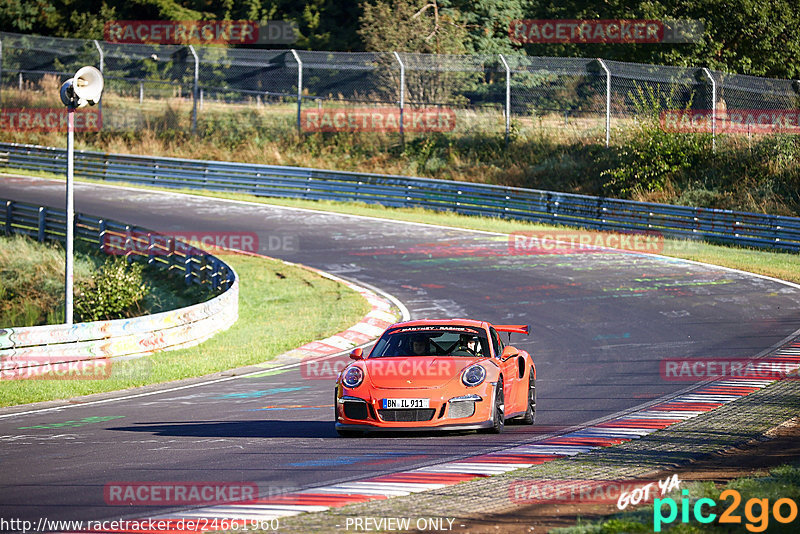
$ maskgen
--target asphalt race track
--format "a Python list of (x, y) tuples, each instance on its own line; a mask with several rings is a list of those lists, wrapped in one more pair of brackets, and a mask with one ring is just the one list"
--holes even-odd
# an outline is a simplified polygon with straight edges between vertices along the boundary
[[(167, 232), (257, 232), (261, 253), (308, 265), (384, 290), (404, 302), (414, 318), (461, 317), (480, 318), (497, 323), (530, 323), (531, 337), (516, 336), (513, 344), (533, 353), (539, 375), (537, 424), (533, 427), (510, 425), (498, 436), (471, 433), (412, 435), (342, 439), (335, 435), (332, 419), (332, 381), (304, 379), (298, 369), (276, 375), (241, 379), (141, 397), (0, 418), (0, 517), (91, 520), (142, 517), (169, 512), (170, 507), (112, 507), (104, 502), (104, 485), (117, 481), (220, 481), (257, 483), (263, 496), (419, 467), (533, 441), (634, 407), (686, 388), (687, 383), (662, 379), (660, 361), (669, 358), (740, 358), (758, 355), (800, 328), (800, 289), (767, 279), (661, 257), (618, 252), (509, 254), (508, 238), (474, 232), (334, 214), (84, 184), (75, 185), (75, 210)], [(64, 208), (64, 182), (4, 177), (0, 179), (0, 197)], [(286, 235), (294, 245), (287, 249), (276, 245)], [(77, 426), (58, 426), (65, 421), (78, 421)], [(313, 406), (309, 408), (280, 408), (287, 405)]]

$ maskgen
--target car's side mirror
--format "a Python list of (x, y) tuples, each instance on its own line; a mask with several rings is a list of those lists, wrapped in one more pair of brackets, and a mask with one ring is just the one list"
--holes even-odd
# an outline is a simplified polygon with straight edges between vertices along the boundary
[(354, 349), (350, 352), (350, 358), (354, 360), (362, 360), (363, 358), (363, 349), (359, 347)]
[(508, 359), (518, 355), (520, 351), (514, 347), (512, 346), (506, 346), (503, 350), (501, 358), (504, 361)]

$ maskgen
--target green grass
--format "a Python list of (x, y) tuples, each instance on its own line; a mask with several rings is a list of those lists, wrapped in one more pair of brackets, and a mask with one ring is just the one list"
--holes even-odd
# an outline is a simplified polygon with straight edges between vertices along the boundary
[[(16, 235), (10, 237), (0, 236), (0, 327), (30, 326), (63, 322), (64, 266), (64, 249), (55, 243), (39, 243), (25, 236)], [(89, 279), (94, 269), (94, 265), (90, 258), (76, 253), (74, 265), (75, 283), (81, 283)]]
[(0, 381), (0, 407), (118, 390), (200, 376), (244, 366), (266, 362), (275, 356), (313, 340), (323, 338), (345, 329), (356, 322), (369, 311), (368, 304), (359, 294), (340, 284), (299, 267), (288, 265), (276, 260), (242, 256), (226, 256), (225, 261), (235, 269), (240, 278), (239, 320), (228, 330), (195, 347), (160, 353), (130, 361), (113, 362), (109, 378), (104, 380), (30, 380)]
[[(151, 190), (177, 192), (203, 196), (325, 211), (461, 228), (506, 234), (534, 230), (575, 229), (496, 218), (462, 215), (451, 212), (439, 212), (418, 208), (388, 208), (380, 205), (355, 202), (314, 201), (278, 198), (266, 198), (243, 194), (201, 190), (161, 188), (118, 182), (110, 182), (77, 178), (87, 183), (103, 183)], [(800, 254), (712, 244), (707, 242), (667, 239), (660, 253), (666, 256), (708, 263), (773, 277), (800, 284)], [(64, 179), (60, 176), (38, 172), (14, 171), (16, 174)]]
[[(675, 491), (669, 495), (676, 501), (678, 515), (671, 523), (662, 522), (661, 531), (673, 534), (697, 534), (706, 533), (719, 534), (737, 532), (797, 533), (798, 518), (787, 524), (778, 522), (773, 513), (774, 503), (780, 499), (789, 498), (796, 504), (800, 498), (800, 463), (796, 462), (773, 468), (767, 476), (740, 478), (731, 481), (721, 487), (717, 487), (711, 482), (697, 482), (682, 484), (682, 490), (688, 490), (689, 522), (681, 522), (681, 492)], [(551, 529), (552, 534), (610, 534), (654, 531), (654, 509), (652, 505), (629, 509), (604, 520), (588, 522), (580, 521), (573, 527)], [(741, 518), (741, 524), (719, 523), (720, 515), (734, 505), (733, 497), (720, 498), (720, 494), (727, 489), (739, 491), (741, 501), (731, 514)], [(695, 520), (693, 513), (694, 505), (700, 497), (712, 499), (717, 506), (702, 505), (703, 514), (716, 513), (716, 520), (710, 523), (702, 524)], [(747, 503), (752, 499), (767, 499), (769, 513), (762, 513), (759, 507)], [(789, 505), (783, 504), (781, 511), (782, 516), (790, 516)], [(665, 504), (660, 507), (664, 517), (669, 516), (669, 507)], [(752, 517), (745, 515), (749, 507)]]

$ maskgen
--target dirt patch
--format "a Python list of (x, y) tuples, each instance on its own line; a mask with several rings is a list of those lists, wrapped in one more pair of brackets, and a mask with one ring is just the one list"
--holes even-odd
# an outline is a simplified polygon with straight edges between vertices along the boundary
[[(796, 417), (769, 431), (761, 439), (753, 441), (743, 446), (717, 453), (681, 468), (652, 474), (647, 480), (662, 480), (676, 473), (681, 481), (711, 481), (719, 485), (736, 478), (765, 476), (770, 469), (800, 459), (800, 417)], [(585, 521), (598, 520), (618, 512), (616, 504), (577, 503), (573, 504), (560, 502), (523, 505), (511, 512), (463, 521), (465, 527), (453, 529), (461, 534), (545, 533), (556, 527), (574, 526), (579, 518)]]

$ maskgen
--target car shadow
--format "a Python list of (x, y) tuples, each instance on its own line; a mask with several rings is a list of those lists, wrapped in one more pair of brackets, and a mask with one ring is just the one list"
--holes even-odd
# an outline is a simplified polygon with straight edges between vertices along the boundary
[(332, 421), (315, 421), (303, 420), (299, 421), (275, 420), (241, 420), (239, 421), (212, 421), (166, 422), (142, 423), (129, 426), (121, 426), (109, 428), (110, 431), (147, 433), (156, 436), (188, 437), (257, 438), (280, 438), (293, 437), (302, 438), (337, 437)]

